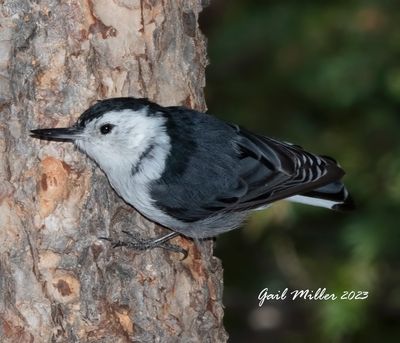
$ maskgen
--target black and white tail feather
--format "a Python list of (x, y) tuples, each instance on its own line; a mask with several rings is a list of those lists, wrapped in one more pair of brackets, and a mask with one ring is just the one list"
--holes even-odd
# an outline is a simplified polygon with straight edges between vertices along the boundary
[[(282, 199), (314, 206), (324, 207), (332, 210), (345, 211), (354, 209), (354, 203), (346, 188), (340, 180), (345, 173), (335, 160), (327, 156), (319, 156), (308, 152), (299, 146), (290, 143), (278, 141), (264, 136), (260, 136), (238, 127), (234, 126), (240, 138), (238, 144), (242, 157), (241, 163), (246, 171), (243, 176), (249, 186), (249, 192), (241, 202), (250, 208), (257, 209), (257, 203), (262, 202), (264, 208), (266, 204)], [(270, 173), (266, 178), (265, 173), (259, 173), (260, 165), (265, 165)], [(262, 188), (264, 191), (255, 197), (251, 188), (259, 192)], [(254, 180), (256, 174), (263, 179)], [(264, 183), (265, 187), (260, 187), (260, 183)]]
[(346, 211), (353, 210), (355, 206), (352, 198), (342, 182), (337, 181), (331, 183), (327, 185), (306, 193), (298, 195), (293, 196), (287, 199), (287, 200), (304, 204), (315, 206), (323, 207), (334, 210), (342, 211)]

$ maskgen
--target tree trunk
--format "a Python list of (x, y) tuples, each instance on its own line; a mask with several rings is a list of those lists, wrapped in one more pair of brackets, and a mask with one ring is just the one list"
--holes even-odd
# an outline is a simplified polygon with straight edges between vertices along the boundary
[(60, 127), (72, 124), (85, 109), (97, 99), (120, 96), (147, 97), (163, 105), (181, 104), (205, 110), (204, 93), (206, 59), (205, 42), (196, 22), (202, 7), (202, 0), (2, 0), (0, 4), (0, 237), (0, 342), (216, 342), (227, 341), (222, 324), (222, 269), (219, 261), (212, 256), (212, 242), (208, 242), (201, 256), (194, 243), (181, 237), (173, 242), (189, 250), (189, 257), (182, 262), (179, 254), (156, 249), (141, 253), (123, 248), (114, 248), (106, 241), (98, 240), (102, 236), (118, 237), (124, 228), (148, 238), (159, 235), (163, 230), (143, 218), (116, 196), (102, 172), (69, 143), (40, 141), (29, 138), (29, 129), (40, 127)]

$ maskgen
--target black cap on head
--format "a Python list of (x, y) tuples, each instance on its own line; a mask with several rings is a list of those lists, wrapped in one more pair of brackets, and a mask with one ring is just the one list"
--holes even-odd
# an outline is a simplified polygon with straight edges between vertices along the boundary
[(98, 102), (86, 110), (80, 117), (77, 122), (77, 127), (85, 127), (87, 123), (97, 118), (101, 117), (104, 113), (112, 111), (120, 111), (128, 109), (135, 111), (139, 111), (145, 107), (149, 107), (151, 109), (150, 113), (159, 112), (164, 108), (150, 101), (146, 98), (122, 97), (118, 98), (112, 98), (98, 101)]

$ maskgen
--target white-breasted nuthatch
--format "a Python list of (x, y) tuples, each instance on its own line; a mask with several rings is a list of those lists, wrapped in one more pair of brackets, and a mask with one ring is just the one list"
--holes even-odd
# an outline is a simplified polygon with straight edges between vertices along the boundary
[(70, 140), (97, 163), (107, 176), (111, 185), (120, 196), (147, 218), (170, 229), (174, 232), (140, 246), (146, 248), (164, 245), (167, 240), (179, 234), (194, 238), (207, 238), (237, 228), (251, 211), (261, 209), (278, 200), (282, 199), (339, 210), (352, 209), (353, 203), (341, 180), (344, 172), (333, 159), (304, 151), (301, 147), (252, 133), (238, 126), (227, 123), (210, 115), (186, 108), (177, 106), (163, 107), (147, 100), (128, 97), (107, 99), (98, 102), (84, 112), (72, 127), (31, 130), (33, 137), (51, 140)]

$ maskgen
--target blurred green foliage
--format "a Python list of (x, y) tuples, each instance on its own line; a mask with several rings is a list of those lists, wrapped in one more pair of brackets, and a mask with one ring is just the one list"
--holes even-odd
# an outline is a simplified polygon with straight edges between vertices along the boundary
[[(221, 236), (217, 241), (217, 254), (222, 258), (225, 269), (226, 326), (233, 342), (400, 342), (400, 76), (400, 3), (395, 1), (289, 1), (214, 0), (202, 15), (201, 25), (209, 41), (209, 65), (206, 92), (210, 112), (221, 118), (238, 123), (254, 131), (298, 144), (313, 152), (334, 156), (347, 172), (345, 180), (358, 206), (354, 213), (346, 214), (282, 202), (268, 210), (256, 213), (244, 228)], [(258, 307), (258, 293), (265, 287), (275, 290), (325, 287), (331, 293), (341, 294), (343, 290), (362, 290), (370, 292), (367, 300), (317, 301), (267, 301), (262, 308)]]

